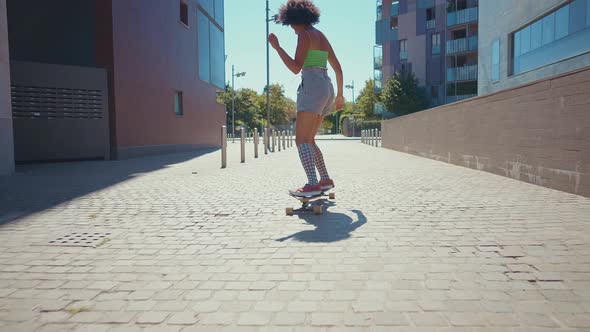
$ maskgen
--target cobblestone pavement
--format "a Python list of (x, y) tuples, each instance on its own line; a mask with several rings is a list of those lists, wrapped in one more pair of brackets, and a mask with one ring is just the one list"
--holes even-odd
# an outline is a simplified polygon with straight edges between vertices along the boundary
[[(303, 183), (304, 176), (294, 148), (240, 164), (237, 144), (230, 144), (229, 168), (219, 169), (219, 152), (200, 155), (182, 154), (112, 162), (86, 162), (21, 166), (16, 176), (0, 178), (0, 331), (110, 331), (516, 331), (590, 331), (590, 199), (418, 157), (365, 145), (355, 141), (319, 141), (336, 184), (336, 200), (325, 203), (328, 211), (319, 217), (312, 214), (285, 216), (285, 208), (299, 204), (285, 191)], [(86, 235), (88, 247), (64, 246), (64, 235)]]

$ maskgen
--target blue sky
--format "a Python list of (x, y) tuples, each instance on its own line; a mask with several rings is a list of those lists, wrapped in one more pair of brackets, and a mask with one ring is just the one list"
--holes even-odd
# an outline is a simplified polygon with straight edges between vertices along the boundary
[[(364, 85), (365, 80), (372, 77), (372, 61), (374, 40), (375, 0), (355, 0), (351, 1), (333, 0), (315, 0), (314, 2), (321, 10), (320, 22), (316, 27), (328, 37), (343, 67), (345, 85), (355, 81), (355, 96)], [(237, 72), (247, 72), (246, 76), (235, 78), (235, 89), (250, 88), (261, 93), (266, 83), (266, 75), (265, 0), (225, 0), (225, 45), (227, 57), (226, 64), (226, 81), (231, 82), (231, 67), (234, 63)], [(292, 73), (284, 66), (275, 51), (270, 48), (270, 82), (283, 84), (286, 96), (295, 100), (297, 87), (301, 77)], [(276, 34), (283, 48), (293, 57), (296, 45), (296, 36), (291, 28), (270, 22), (270, 31)], [(271, 16), (277, 12), (281, 4), (287, 0), (270, 0)], [(345, 89), (344, 96), (347, 100), (351, 100), (351, 90)], [(329, 73), (335, 83), (335, 76), (330, 67)]]

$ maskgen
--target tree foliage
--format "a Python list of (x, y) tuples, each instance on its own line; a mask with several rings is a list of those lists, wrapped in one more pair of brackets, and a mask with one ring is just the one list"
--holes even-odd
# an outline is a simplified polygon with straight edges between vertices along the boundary
[(365, 85), (359, 93), (358, 97), (356, 100), (356, 109), (363, 113), (366, 118), (370, 118), (374, 117), (374, 105), (380, 101), (380, 93), (375, 91), (374, 87), (374, 83), (372, 79), (368, 79), (365, 83)]
[[(236, 131), (241, 125), (250, 128), (261, 128), (266, 126), (267, 113), (266, 100), (266, 88), (260, 95), (253, 89), (246, 88), (235, 90), (235, 97), (230, 85), (227, 83), (225, 91), (218, 94), (217, 101), (225, 105), (227, 113), (227, 121), (228, 129), (231, 130), (232, 120), (232, 96), (234, 102)], [(272, 84), (270, 87), (270, 116), (272, 125), (284, 125), (294, 120), (296, 115), (296, 109), (295, 102), (284, 95), (284, 90), (282, 86), (278, 84)]]
[(413, 73), (405, 73), (403, 74), (398, 72), (388, 79), (381, 93), (381, 100), (387, 110), (401, 116), (423, 110), (428, 107), (428, 99), (423, 89), (418, 86), (418, 81)]

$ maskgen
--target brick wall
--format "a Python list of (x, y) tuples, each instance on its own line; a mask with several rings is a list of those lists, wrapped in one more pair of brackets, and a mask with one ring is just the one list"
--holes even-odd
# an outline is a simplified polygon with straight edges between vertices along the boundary
[(510, 89), (386, 121), (382, 124), (383, 147), (413, 154), (457, 165), (468, 167), (563, 191), (590, 197), (590, 66), (580, 70), (534, 82)]

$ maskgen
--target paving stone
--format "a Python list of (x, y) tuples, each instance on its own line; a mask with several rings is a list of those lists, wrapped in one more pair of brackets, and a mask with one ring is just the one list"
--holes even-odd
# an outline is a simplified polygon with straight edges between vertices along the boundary
[(198, 322), (197, 314), (193, 312), (184, 312), (180, 313), (176, 313), (171, 315), (167, 322), (168, 324), (175, 325), (192, 325)]
[(152, 312), (148, 311), (141, 314), (137, 317), (137, 322), (140, 324), (157, 324), (161, 323), (166, 320), (166, 319), (170, 314), (166, 312)]
[[(331, 201), (324, 215), (285, 216), (283, 208), (297, 205), (291, 197), (276, 194), (304, 182), (295, 148), (239, 163), (239, 144), (229, 145), (229, 168), (219, 169), (219, 152), (198, 156), (188, 153), (109, 162), (76, 162), (60, 164), (19, 165), (19, 175), (0, 178), (0, 212), (36, 210), (0, 227), (0, 330), (17, 331), (209, 331), (462, 331), (477, 332), (514, 331), (582, 331), (590, 328), (590, 245), (590, 199), (520, 182), (490, 174), (393, 151), (369, 147), (356, 141), (318, 141), (335, 182), (337, 198)], [(34, 244), (62, 233), (99, 229), (118, 234), (98, 248), (44, 247)], [(86, 308), (74, 315), (75, 307)], [(365, 195), (348, 195), (357, 190)]]

